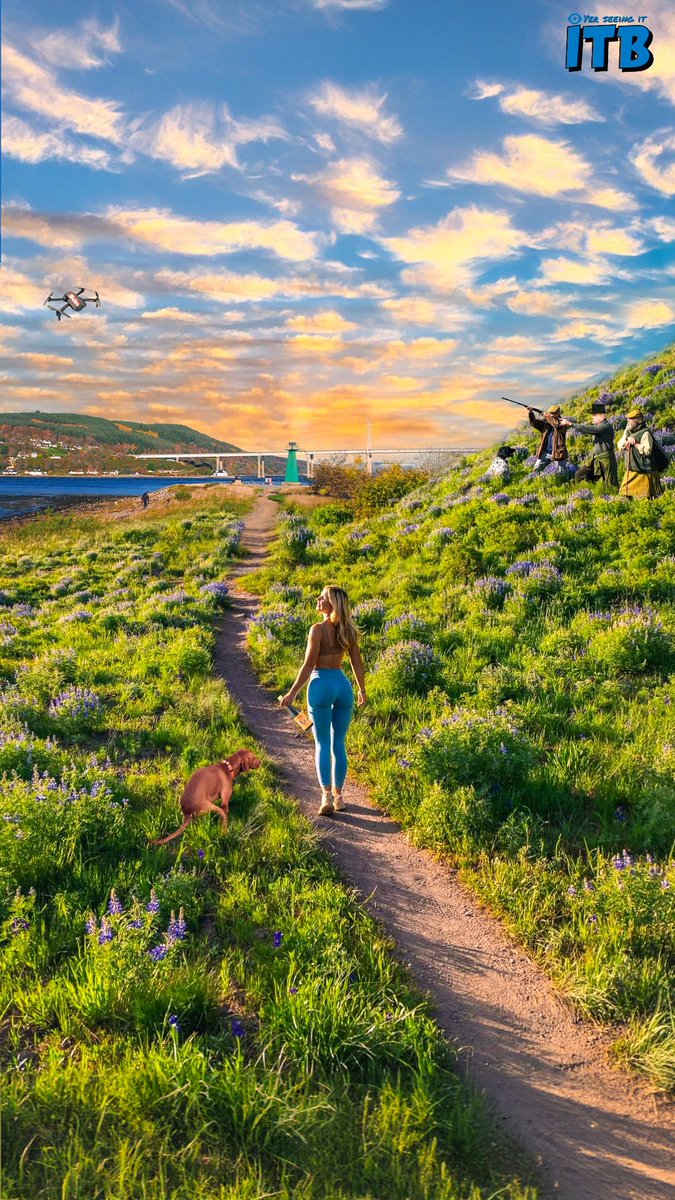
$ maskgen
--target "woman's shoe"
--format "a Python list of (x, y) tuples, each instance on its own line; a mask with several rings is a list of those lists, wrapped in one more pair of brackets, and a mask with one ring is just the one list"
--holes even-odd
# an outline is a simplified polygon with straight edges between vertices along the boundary
[(330, 792), (324, 792), (322, 795), (321, 804), (319, 810), (319, 815), (333, 815), (335, 810), (332, 796)]
[(346, 803), (341, 792), (334, 792), (333, 795), (333, 802), (335, 811), (344, 811), (346, 808)]

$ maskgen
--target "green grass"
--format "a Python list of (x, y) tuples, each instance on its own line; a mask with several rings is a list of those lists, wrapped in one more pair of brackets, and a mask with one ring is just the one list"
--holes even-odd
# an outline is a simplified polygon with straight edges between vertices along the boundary
[[(283, 692), (297, 672), (318, 589), (333, 581), (346, 587), (357, 609), (370, 705), (356, 714), (348, 742), (352, 768), (416, 842), (459, 864), (466, 879), (534, 953), (584, 1016), (617, 1027), (616, 1055), (665, 1089), (675, 1087), (674, 981), (675, 977), (675, 582), (675, 479), (657, 502), (631, 502), (551, 477), (532, 478), (523, 462), (515, 464), (509, 485), (480, 481), (493, 452), (486, 452), (366, 518), (344, 501), (309, 513), (288, 509), (279, 528), (273, 563), (251, 582), (263, 598), (263, 612), (250, 633), (251, 648), (261, 679)], [(670, 347), (655, 372), (638, 363), (602, 385), (564, 400), (564, 411), (587, 419), (592, 399), (603, 391), (618, 414), (641, 402), (666, 446), (675, 442), (675, 348)], [(532, 431), (520, 428), (511, 440), (534, 448)], [(571, 443), (577, 462), (588, 455), (587, 439)]]
[(243, 511), (209, 489), (181, 498), (180, 517), (149, 513), (125, 524), (100, 518), (50, 517), (6, 532), (0, 551), (0, 774), (0, 1110), (2, 1141), (1, 1200), (260, 1200), (269, 1196), (311, 1200), (489, 1200), (537, 1200), (531, 1169), (496, 1133), (480, 1102), (466, 1091), (453, 1070), (453, 1057), (413, 983), (391, 954), (391, 945), (340, 880), (297, 807), (280, 791), (269, 763), (237, 783), (226, 836), (215, 819), (193, 823), (181, 841), (159, 848), (147, 843), (177, 827), (179, 791), (192, 770), (251, 742), (221, 681), (213, 676), (211, 657), (222, 601), (203, 589), (222, 580), (239, 551), (237, 519)]

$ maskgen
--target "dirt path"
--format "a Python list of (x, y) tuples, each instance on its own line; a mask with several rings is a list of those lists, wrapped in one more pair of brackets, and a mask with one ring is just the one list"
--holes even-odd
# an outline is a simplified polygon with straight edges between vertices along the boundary
[[(240, 709), (245, 723), (274, 759), (303, 812), (316, 823), (345, 880), (358, 889), (367, 907), (398, 945), (398, 953), (431, 996), (440, 1026), (459, 1046), (469, 1079), (489, 1097), (497, 1117), (541, 1166), (550, 1195), (570, 1200), (672, 1200), (675, 1195), (675, 1121), (672, 1107), (658, 1104), (643, 1085), (606, 1064), (606, 1037), (591, 1026), (578, 1022), (555, 994), (549, 981), (460, 883), (452, 870), (410, 845), (397, 824), (369, 802), (366, 789), (347, 780), (348, 811), (327, 819), (317, 817), (318, 794), (312, 742), (295, 740), (290, 722), (276, 707), (275, 697), (257, 684), (245, 647), (246, 620), (256, 612), (257, 598), (238, 590), (218, 640), (217, 665)], [(239, 576), (261, 565), (278, 516), (277, 505), (262, 495), (247, 518), (244, 542), (250, 557), (232, 573)]]

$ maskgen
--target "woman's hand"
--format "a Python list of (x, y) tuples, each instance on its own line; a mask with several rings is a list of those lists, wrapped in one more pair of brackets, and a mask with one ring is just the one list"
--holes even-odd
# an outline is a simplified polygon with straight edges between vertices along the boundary
[(295, 698), (295, 694), (291, 691), (290, 691), (283, 696), (279, 698), (279, 706), (287, 706), (293, 703)]
[(358, 688), (357, 705), (359, 708), (367, 703), (367, 697), (365, 692)]

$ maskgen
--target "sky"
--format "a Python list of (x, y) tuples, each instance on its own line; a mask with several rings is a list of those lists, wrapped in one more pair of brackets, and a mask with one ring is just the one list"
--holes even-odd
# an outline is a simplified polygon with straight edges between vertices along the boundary
[[(515, 413), (502, 394), (543, 407), (672, 342), (675, 311), (675, 10), (667, 0), (621, 11), (636, 18), (647, 8), (654, 64), (642, 72), (619, 72), (617, 44), (611, 45), (607, 72), (592, 71), (588, 43), (580, 72), (564, 68), (569, 4), (514, 0), (212, 0), (84, 0), (65, 6), (48, 0), (4, 0), (2, 38), (2, 256), (0, 264), (0, 370), (2, 411), (80, 412), (120, 420), (183, 423), (252, 451), (280, 449), (291, 439), (307, 449), (363, 447), (369, 420), (373, 447), (486, 447), (513, 427)], [(99, 292), (102, 302), (59, 322), (43, 301), (79, 285)]]

